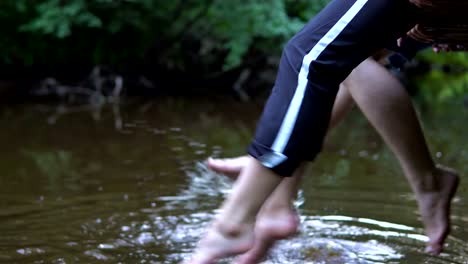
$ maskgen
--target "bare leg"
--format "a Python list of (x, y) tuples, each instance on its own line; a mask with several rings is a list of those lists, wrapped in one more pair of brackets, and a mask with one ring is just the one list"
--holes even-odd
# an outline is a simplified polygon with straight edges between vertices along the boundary
[(458, 176), (452, 170), (436, 167), (430, 155), (415, 112), (408, 95), (400, 83), (384, 68), (374, 60), (368, 59), (355, 69), (345, 82), (353, 98), (367, 118), (379, 133), (398, 159), (416, 197), (424, 226), (429, 239), (427, 251), (433, 254), (438, 254), (442, 249), (444, 240), (448, 234), (450, 225), (449, 221), (450, 203), (458, 185)]
[(254, 244), (254, 228), (256, 216), (267, 199), (273, 192), (281, 182), (283, 178), (275, 174), (270, 170), (266, 168), (254, 159), (249, 159), (249, 161), (236, 182), (232, 192), (221, 208), (221, 212), (204, 238), (199, 244), (191, 262), (190, 263), (209, 264), (219, 258), (246, 252), (252, 248)]
[[(191, 263), (210, 263), (217, 258), (247, 252), (238, 259), (236, 263), (258, 263), (265, 255), (275, 241), (286, 238), (296, 233), (299, 223), (299, 218), (293, 206), (293, 201), (297, 198), (298, 186), (305, 168), (304, 163), (297, 169), (292, 177), (286, 178), (281, 178), (262, 166), (258, 161), (248, 156), (237, 157), (237, 158), (222, 160), (208, 159), (208, 166), (213, 170), (224, 173), (234, 178), (239, 175), (232, 194), (222, 207), (222, 212), (205, 238), (201, 241)], [(330, 127), (335, 126), (349, 111), (353, 105), (352, 99), (346, 87), (340, 86), (333, 110), (330, 122)], [(246, 207), (241, 206), (242, 201), (254, 200)], [(260, 190), (254, 186), (263, 186)], [(235, 214), (236, 218), (228, 217)], [(251, 235), (254, 228), (254, 236)], [(245, 194), (250, 194), (247, 198)], [(258, 211), (258, 215), (253, 214)]]
[[(266, 254), (276, 240), (284, 239), (296, 234), (299, 223), (299, 218), (293, 206), (293, 201), (297, 198), (298, 186), (305, 167), (304, 163), (294, 174), (292, 177), (284, 179), (265, 203), (258, 214), (255, 226), (255, 242), (253, 248), (237, 259), (237, 263), (258, 263)], [(242, 169), (249, 161), (253, 157), (245, 156), (228, 159), (207, 159), (208, 167), (214, 170), (225, 174), (233, 178), (237, 177)], [(346, 87), (341, 86), (334, 106), (330, 123), (330, 128), (338, 124), (349, 111), (353, 105), (352, 99)]]
[(297, 169), (292, 177), (283, 179), (281, 183), (269, 197), (261, 209), (257, 217), (254, 233), (255, 233), (255, 241), (251, 250), (236, 259), (236, 264), (243, 264), (258, 263), (265, 257), (269, 250), (277, 240), (285, 239), (297, 233), (300, 220), (298, 215), (294, 208), (293, 203), (297, 197), (298, 188), (305, 166), (304, 164)]
[[(374, 61), (369, 59), (360, 65), (343, 84), (337, 99), (329, 127), (334, 127), (350, 108), (352, 102), (349, 98), (348, 89), (366, 116), (375, 127), (398, 158), (418, 201), (418, 204), (429, 241), (427, 250), (431, 253), (438, 254), (442, 249), (443, 243), (449, 231), (449, 218), (450, 202), (458, 184), (458, 178), (455, 172), (440, 167), (436, 167), (430, 155), (409, 97), (400, 83), (381, 66)], [(290, 202), (295, 198), (298, 181), (295, 177), (284, 180), (275, 192), (268, 200), (258, 217), (256, 231), (257, 237), (265, 238), (256, 241), (254, 248), (240, 259), (242, 263), (254, 263), (265, 254), (272, 240), (284, 238), (294, 233), (296, 228), (294, 219), (295, 213)], [(222, 171), (227, 168), (232, 175), (238, 173), (248, 158), (242, 157), (229, 160), (212, 160), (207, 163), (213, 170)], [(296, 175), (301, 175), (300, 171)]]

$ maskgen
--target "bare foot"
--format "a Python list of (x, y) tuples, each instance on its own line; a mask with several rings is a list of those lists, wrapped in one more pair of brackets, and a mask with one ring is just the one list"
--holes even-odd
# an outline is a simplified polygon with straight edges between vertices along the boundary
[(285, 239), (296, 234), (299, 224), (299, 218), (296, 212), (292, 209), (282, 209), (282, 210), (270, 213), (262, 213), (257, 219), (255, 227), (255, 241), (253, 247), (246, 253), (236, 259), (236, 264), (250, 264), (259, 263), (266, 255), (277, 240)]
[(253, 224), (241, 226), (237, 225), (232, 225), (215, 223), (199, 243), (190, 261), (182, 263), (187, 264), (211, 264), (222, 258), (244, 253), (251, 249), (254, 243), (254, 228)]
[(239, 156), (241, 157), (222, 159), (218, 159), (208, 158), (207, 161), (207, 166), (212, 170), (216, 172), (225, 174), (230, 177), (233, 178), (237, 178), (237, 177), (242, 169), (247, 163), (250, 158), (250, 156)]
[(421, 192), (416, 195), (420, 212), (427, 236), (430, 237), (426, 248), (426, 252), (436, 255), (440, 254), (443, 249), (444, 242), (450, 231), (450, 207), (452, 199), (456, 192), (459, 182), (459, 178), (456, 172), (448, 168), (438, 167), (436, 173), (437, 182), (435, 184), (436, 188), (433, 190)]

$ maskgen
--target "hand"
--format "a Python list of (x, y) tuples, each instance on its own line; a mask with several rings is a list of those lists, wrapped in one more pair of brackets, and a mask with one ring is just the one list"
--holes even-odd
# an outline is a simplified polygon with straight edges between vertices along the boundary
[(405, 38), (401, 38), (397, 39), (397, 45), (398, 47), (402, 47), (402, 46), (404, 39)]

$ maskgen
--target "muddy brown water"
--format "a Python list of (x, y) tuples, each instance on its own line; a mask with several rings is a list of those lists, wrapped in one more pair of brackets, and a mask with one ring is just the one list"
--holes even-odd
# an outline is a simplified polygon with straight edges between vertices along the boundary
[[(0, 263), (176, 263), (188, 255), (231, 187), (229, 180), (206, 169), (203, 160), (209, 156), (231, 156), (243, 154), (261, 110), (261, 104), (236, 102), (225, 99), (216, 100), (194, 99), (158, 99), (151, 101), (127, 103), (118, 107), (93, 110), (27, 104), (0, 107), (0, 169)], [(424, 253), (425, 237), (420, 223), (414, 198), (394, 157), (359, 112), (355, 109), (330, 136), (322, 154), (308, 169), (296, 204), (301, 216), (301, 229), (299, 235), (277, 244), (264, 263), (468, 263), (468, 136), (468, 110), (458, 103), (420, 111), (430, 148), (436, 161), (457, 169), (462, 175), (462, 182), (453, 204), (452, 220), (453, 228), (444, 253), (436, 257)]]

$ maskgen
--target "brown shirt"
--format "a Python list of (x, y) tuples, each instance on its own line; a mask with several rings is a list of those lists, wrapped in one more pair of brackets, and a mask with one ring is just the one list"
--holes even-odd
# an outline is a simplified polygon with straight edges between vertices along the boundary
[(467, 46), (468, 44), (468, 17), (466, 14), (466, 10), (468, 10), (468, 0), (408, 0), (412, 3), (417, 6), (420, 11), (417, 15), (417, 25), (407, 33), (409, 36), (419, 41), (431, 43), (462, 45)]

